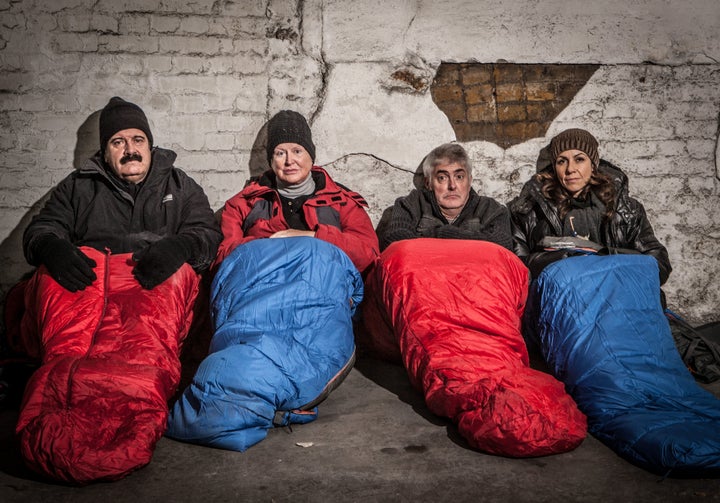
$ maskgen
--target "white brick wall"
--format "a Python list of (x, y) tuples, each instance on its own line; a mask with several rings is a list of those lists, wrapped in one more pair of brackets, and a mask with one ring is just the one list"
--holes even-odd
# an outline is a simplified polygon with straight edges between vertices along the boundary
[(410, 67), (430, 76), (441, 62), (596, 63), (602, 66), (555, 121), (546, 135), (505, 150), (485, 141), (467, 143), (475, 164), (475, 187), (506, 203), (534, 170), (537, 153), (551, 135), (570, 125), (589, 128), (600, 139), (602, 156), (624, 168), (630, 177), (632, 193), (644, 202), (659, 238), (668, 246), (675, 270), (666, 288), (672, 307), (696, 322), (719, 320), (720, 292), (715, 279), (720, 271), (720, 186), (717, 157), (720, 104), (720, 15), (716, 0), (671, 3), (664, 0), (549, 1), (453, 0), (384, 2), (377, 0), (262, 0), (234, 2), (163, 0), (56, 0), (52, 2), (0, 1), (0, 230), (0, 297), (28, 269), (20, 250), (21, 233), (52, 187), (97, 148), (97, 113), (114, 94), (139, 104), (148, 114), (157, 144), (177, 151), (179, 164), (204, 187), (215, 210), (266, 163), (259, 133), (267, 118), (281, 108), (294, 108), (312, 119), (319, 159), (340, 181), (366, 196), (374, 223), (395, 198), (412, 189), (412, 175), (423, 156), (435, 145), (455, 138), (449, 123), (426, 93), (414, 93), (388, 84), (394, 69)]

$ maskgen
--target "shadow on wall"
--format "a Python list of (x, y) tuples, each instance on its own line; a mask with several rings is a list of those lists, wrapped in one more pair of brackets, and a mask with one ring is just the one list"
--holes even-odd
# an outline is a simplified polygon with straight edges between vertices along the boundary
[[(3, 305), (8, 290), (31, 271), (31, 267), (25, 261), (22, 244), (23, 234), (32, 219), (43, 207), (49, 198), (54, 187), (51, 187), (43, 196), (30, 206), (27, 212), (21, 219), (18, 224), (0, 244), (0, 256), (6, 266), (0, 269), (0, 301)], [(102, 110), (97, 110), (88, 116), (86, 120), (81, 124), (76, 133), (76, 142), (73, 154), (73, 169), (78, 170), (87, 159), (92, 157), (99, 149), (99, 117)], [(268, 165), (265, 146), (267, 139), (267, 122), (259, 131), (252, 148), (249, 164), (250, 176), (258, 176), (268, 169)]]
[[(391, 218), (393, 206), (392, 205), (384, 210), (378, 223), (375, 229), (377, 235), (380, 236), (384, 233)], [(420, 190), (425, 187), (423, 168), (423, 164), (427, 155), (426, 155), (420, 162), (415, 171), (413, 177), (413, 185), (415, 189)], [(403, 194), (400, 196), (404, 196), (407, 194)]]
[[(7, 293), (11, 287), (30, 273), (33, 269), (25, 261), (22, 244), (23, 234), (31, 219), (42, 209), (54, 188), (50, 188), (42, 197), (32, 204), (26, 213), (20, 220), (18, 224), (0, 244), (0, 256), (7, 267), (0, 268), (0, 298), (2, 302), (3, 316), (4, 314), (4, 303)], [(99, 140), (98, 136), (100, 111), (98, 110), (90, 115), (79, 127), (76, 136), (76, 143), (74, 151), (73, 166), (77, 171), (85, 160), (95, 154), (99, 149)]]
[[(0, 268), (0, 292), (3, 303), (8, 290), (13, 285), (25, 276), (30, 270), (30, 266), (26, 264), (23, 252), (22, 245), (23, 233), (34, 215), (38, 213), (50, 196), (51, 190), (50, 190), (31, 206), (28, 212), (23, 216), (18, 224), (0, 244), (0, 256), (6, 265), (6, 267)], [(11, 267), (7, 267), (8, 263)], [(26, 267), (22, 267), (23, 263)]]
[(266, 150), (267, 138), (267, 122), (260, 128), (252, 147), (249, 163), (249, 169), (250, 177), (256, 177), (261, 175), (270, 168), (267, 158)]
[(76, 170), (79, 170), (84, 161), (94, 155), (99, 149), (99, 123), (100, 109), (90, 115), (81, 125), (77, 132), (77, 139), (74, 154), (73, 165)]
[[(268, 163), (266, 151), (267, 135), (267, 121), (259, 131), (252, 145), (250, 157), (248, 164), (249, 174), (249, 178), (259, 177), (270, 168)], [(222, 220), (222, 215), (224, 208), (223, 204), (213, 213), (219, 224)], [(249, 183), (250, 179), (246, 179), (243, 184), (243, 188)]]

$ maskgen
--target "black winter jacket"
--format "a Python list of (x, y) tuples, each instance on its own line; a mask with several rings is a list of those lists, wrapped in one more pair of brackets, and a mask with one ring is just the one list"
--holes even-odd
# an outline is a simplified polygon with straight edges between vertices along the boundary
[(222, 236), (218, 223), (202, 188), (191, 178), (173, 165), (177, 155), (172, 151), (156, 147), (153, 151), (150, 171), (134, 198), (123, 188), (122, 183), (107, 172), (99, 153), (87, 160), (79, 170), (73, 172), (60, 182), (39, 214), (34, 217), (24, 234), (23, 245), (26, 260), (32, 265), (39, 265), (36, 248), (43, 236), (51, 235), (68, 240), (77, 246), (87, 246), (117, 254), (137, 251), (166, 236), (180, 235), (190, 238), (192, 253), (188, 263), (198, 272), (207, 268), (213, 261)]
[[(638, 253), (651, 255), (656, 258), (659, 266), (660, 282), (664, 284), (672, 270), (666, 248), (657, 240), (642, 204), (628, 195), (628, 177), (617, 167), (601, 159), (599, 167), (599, 171), (611, 177), (616, 189), (616, 210), (609, 224), (605, 222), (601, 228), (602, 244), (608, 253)], [(556, 207), (542, 195), (540, 183), (533, 177), (524, 186), (519, 196), (512, 200), (508, 205), (511, 212), (515, 253), (526, 263), (533, 277), (537, 277), (544, 267), (554, 261), (569, 255), (567, 251), (545, 251), (540, 242), (546, 236), (562, 236), (562, 223), (558, 215)]]
[(510, 223), (510, 216), (507, 208), (490, 197), (480, 196), (471, 188), (468, 200), (457, 219), (451, 225), (443, 216), (432, 191), (425, 189), (419, 190), (415, 189), (407, 196), (398, 198), (393, 206), (391, 218), (386, 227), (378, 230), (381, 248), (385, 248), (394, 241), (422, 237), (450, 239), (470, 239), (490, 241), (512, 250), (513, 244)]

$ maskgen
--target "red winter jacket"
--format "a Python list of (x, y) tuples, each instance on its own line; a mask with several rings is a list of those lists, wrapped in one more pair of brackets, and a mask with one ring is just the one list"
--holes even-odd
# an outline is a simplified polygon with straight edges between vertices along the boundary
[[(364, 272), (379, 254), (378, 240), (370, 219), (365, 209), (367, 205), (362, 196), (335, 183), (324, 169), (314, 166), (311, 173), (316, 183), (316, 192), (303, 204), (303, 213), (308, 227), (316, 233), (316, 237), (337, 246), (345, 252), (360, 272)], [(239, 245), (257, 238), (266, 238), (281, 230), (287, 230), (289, 226), (283, 215), (281, 201), (279, 195), (272, 185), (273, 173), (269, 171), (259, 178), (252, 179), (241, 192), (226, 202), (223, 210), (221, 225), (224, 238), (220, 246), (216, 260), (216, 266)]]

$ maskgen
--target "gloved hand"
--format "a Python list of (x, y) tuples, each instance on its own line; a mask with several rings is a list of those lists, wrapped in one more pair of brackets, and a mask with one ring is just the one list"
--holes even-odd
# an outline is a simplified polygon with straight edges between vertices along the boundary
[(169, 236), (161, 239), (134, 253), (132, 259), (138, 263), (133, 270), (133, 274), (144, 289), (152, 289), (167, 279), (174, 273), (187, 261), (191, 258), (192, 248), (187, 238), (180, 236)]
[(97, 263), (90, 258), (68, 240), (52, 236), (42, 237), (36, 248), (36, 254), (40, 262), (45, 265), (52, 278), (68, 291), (73, 292), (84, 289), (98, 278), (93, 270)]
[(532, 278), (538, 278), (545, 267), (554, 262), (568, 257), (572, 255), (571, 251), (567, 250), (554, 250), (552, 251), (547, 251), (532, 253), (528, 261), (527, 266), (529, 268)]

